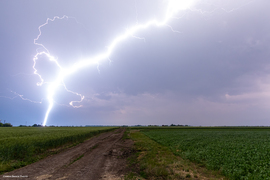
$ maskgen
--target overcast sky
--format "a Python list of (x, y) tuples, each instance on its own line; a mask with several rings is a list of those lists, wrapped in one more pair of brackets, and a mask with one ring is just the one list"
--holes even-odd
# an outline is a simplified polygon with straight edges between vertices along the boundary
[[(132, 36), (118, 44), (109, 58), (99, 62), (99, 68), (95, 65), (87, 66), (64, 78), (65, 86), (70, 90), (81, 94), (85, 96), (84, 102), (75, 104), (83, 107), (77, 108), (69, 107), (69, 101), (79, 101), (80, 97), (66, 91), (63, 87), (58, 89), (54, 97), (55, 104), (49, 115), (47, 125), (94, 125), (177, 124), (184, 124), (198, 126), (237, 125), (270, 125), (270, 25), (269, 21), (270, 13), (270, 0), (197, 0), (191, 8), (181, 11), (168, 21), (168, 25), (172, 27), (177, 33), (167, 26), (158, 27), (154, 26), (137, 32)], [(49, 104), (47, 99), (48, 91), (48, 85), (36, 86), (40, 79), (34, 74), (33, 63), (33, 57), (43, 49), (33, 43), (39, 32), (38, 27), (46, 22), (47, 18), (68, 16), (70, 18), (58, 19), (41, 28), (42, 33), (37, 42), (44, 45), (49, 51), (52, 56), (56, 57), (62, 68), (70, 67), (78, 61), (106, 52), (110, 44), (115, 38), (138, 24), (143, 24), (152, 19), (162, 20), (165, 15), (168, 0), (117, 0), (113, 1), (103, 0), (88, 1), (56, 0), (39, 1), (31, 0), (0, 0), (0, 37), (0, 119), (15, 125), (25, 124), (29, 125), (42, 123)], [(55, 64), (43, 56), (37, 60), (36, 68), (46, 82), (53, 82), (60, 71)]]

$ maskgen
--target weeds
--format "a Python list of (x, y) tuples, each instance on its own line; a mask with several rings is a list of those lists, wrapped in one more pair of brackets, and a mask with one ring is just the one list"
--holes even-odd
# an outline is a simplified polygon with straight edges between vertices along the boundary
[(130, 135), (128, 134), (130, 134), (130, 130), (129, 129), (125, 129), (127, 130), (125, 131), (123, 137), (122, 135), (122, 140), (130, 139)]
[(68, 164), (68, 166), (72, 164), (80, 159), (85, 155), (83, 153), (82, 155), (75, 159), (71, 162)]

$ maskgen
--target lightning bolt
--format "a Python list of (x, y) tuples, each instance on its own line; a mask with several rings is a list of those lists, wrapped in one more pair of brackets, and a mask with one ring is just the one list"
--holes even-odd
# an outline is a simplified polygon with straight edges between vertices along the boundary
[[(174, 30), (171, 26), (167, 24), (170, 19), (173, 18), (176, 13), (190, 8), (195, 2), (195, 0), (169, 0), (168, 4), (164, 19), (160, 21), (156, 19), (149, 20), (149, 21), (143, 24), (139, 24), (138, 21), (135, 26), (128, 29), (123, 33), (118, 36), (112, 41), (108, 47), (106, 52), (97, 55), (93, 57), (87, 58), (89, 59), (80, 60), (74, 64), (70, 67), (66, 68), (62, 68), (60, 64), (58, 63), (57, 58), (54, 57), (44, 45), (37, 42), (42, 34), (41, 28), (56, 20), (68, 19), (69, 17), (65, 15), (61, 17), (56, 16), (52, 19), (48, 18), (45, 23), (38, 27), (39, 32), (38, 36), (34, 40), (34, 44), (40, 47), (41, 51), (38, 49), (36, 54), (33, 59), (34, 65), (33, 63), (34, 74), (38, 76), (40, 80), (37, 84), (37, 86), (41, 86), (45, 83), (48, 84), (47, 95), (47, 99), (49, 103), (43, 122), (43, 126), (45, 126), (47, 122), (50, 113), (55, 103), (54, 97), (59, 86), (63, 86), (67, 92), (80, 96), (80, 101), (71, 101), (69, 104), (73, 107), (77, 108), (82, 106), (74, 106), (74, 103), (78, 103), (83, 102), (84, 96), (78, 93), (72, 91), (67, 88), (64, 82), (64, 78), (76, 72), (80, 69), (92, 65), (97, 65), (98, 67), (100, 61), (111, 58), (110, 57), (117, 45), (129, 37), (132, 37), (144, 40), (146, 39), (135, 36), (134, 34), (141, 30), (149, 28), (151, 26), (155, 26), (159, 27), (162, 26), (166, 26), (170, 28), (174, 32), (181, 33), (178, 31)], [(46, 56), (50, 62), (51, 61), (55, 63), (59, 69), (59, 73), (53, 82), (45, 82), (41, 75), (36, 68), (36, 64), (40, 56)]]
[[(81, 103), (84, 99), (84, 95), (72, 91), (67, 88), (64, 82), (64, 79), (81, 69), (92, 65), (96, 65), (98, 69), (100, 61), (108, 59), (110, 60), (110, 57), (118, 45), (129, 37), (137, 38), (145, 41), (145, 39), (136, 36), (135, 34), (140, 31), (148, 28), (152, 26), (160, 27), (165, 26), (171, 29), (173, 32), (180, 33), (179, 31), (173, 29), (168, 23), (172, 18), (177, 18), (176, 15), (181, 11), (192, 10), (192, 8), (198, 0), (168, 0), (167, 8), (166, 9), (165, 14), (162, 20), (152, 19), (143, 24), (139, 24), (136, 16), (137, 21), (136, 25), (128, 29), (114, 38), (107, 48), (107, 51), (101, 53), (89, 58), (79, 60), (71, 66), (67, 68), (64, 68), (58, 63), (57, 58), (54, 57), (44, 45), (37, 42), (42, 34), (41, 28), (56, 20), (59, 20), (72, 18), (65, 15), (61, 17), (56, 16), (52, 19), (48, 18), (45, 23), (38, 27), (39, 33), (33, 43), (39, 47), (36, 54), (33, 59), (34, 65), (33, 63), (34, 74), (38, 76), (40, 80), (37, 84), (37, 86), (41, 86), (46, 83), (47, 85), (48, 83), (47, 96), (46, 98), (49, 103), (43, 122), (43, 126), (45, 126), (47, 122), (49, 115), (55, 104), (54, 97), (59, 86), (63, 86), (66, 91), (75, 95), (80, 96), (80, 101), (72, 101), (68, 104), (75, 108), (82, 107), (80, 106), (75, 106), (74, 103)], [(55, 63), (59, 69), (59, 73), (55, 78), (53, 82), (45, 82), (41, 75), (38, 72), (36, 68), (36, 64), (40, 56), (47, 56), (48, 60)], [(22, 98), (22, 96), (18, 95), (19, 96)], [(136, 14), (137, 16), (137, 9)]]

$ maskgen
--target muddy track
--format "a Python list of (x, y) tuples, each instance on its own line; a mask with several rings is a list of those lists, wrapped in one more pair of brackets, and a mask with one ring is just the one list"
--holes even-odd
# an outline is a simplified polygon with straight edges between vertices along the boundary
[(131, 152), (131, 147), (133, 143), (130, 139), (125, 141), (121, 140), (125, 130), (123, 129), (118, 129), (111, 132), (103, 133), (84, 142), (74, 147), (68, 149), (60, 153), (46, 158), (42, 160), (11, 172), (6, 173), (0, 177), (2, 179), (19, 179), (21, 180), (25, 178), (29, 179), (38, 180), (60, 180), (64, 179), (69, 180), (87, 180), (110, 179), (118, 179), (126, 173), (127, 169), (126, 162), (126, 158)]

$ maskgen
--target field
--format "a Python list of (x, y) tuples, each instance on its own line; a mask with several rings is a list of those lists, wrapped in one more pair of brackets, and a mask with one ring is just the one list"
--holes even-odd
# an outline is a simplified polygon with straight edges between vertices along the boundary
[(57, 153), (62, 148), (70, 147), (82, 142), (87, 139), (100, 133), (109, 131), (117, 128), (114, 127), (45, 127), (47, 128), (39, 127), (8, 127), (4, 128), (0, 128), (0, 173), (6, 172), (16, 168), (21, 167), (38, 160), (53, 153)]
[[(112, 165), (111, 169), (120, 168), (114, 172), (127, 172), (124, 179), (224, 179), (231, 179), (235, 180), (242, 179), (255, 179), (257, 180), (270, 179), (270, 128), (219, 127), (213, 128), (179, 127), (147, 127), (127, 128), (127, 132), (123, 127), (116, 131), (107, 132), (118, 128), (114, 127), (48, 127), (44, 128), (22, 127), (0, 128), (0, 173), (4, 173), (37, 161), (49, 155), (55, 154), (39, 164), (36, 163), (15, 171), (20, 174), (26, 173), (34, 177), (39, 177), (43, 172), (36, 170), (41, 166), (48, 169), (43, 173), (48, 174), (53, 177), (74, 176), (81, 174), (95, 175), (107, 177), (109, 171), (103, 173), (104, 167)], [(125, 159), (127, 159), (129, 167), (123, 171)], [(106, 132), (83, 143), (81, 142), (103, 132)], [(79, 145), (65, 151), (61, 151), (75, 145)], [(116, 173), (114, 177), (121, 177)], [(54, 168), (50, 162), (54, 162)], [(68, 172), (65, 168), (69, 168)], [(97, 169), (101, 169), (97, 173)]]
[(141, 132), (159, 144), (170, 149), (175, 155), (191, 161), (210, 170), (214, 170), (231, 179), (270, 179), (270, 129), (264, 128), (218, 128), (185, 128), (155, 129), (145, 128), (140, 130)]

